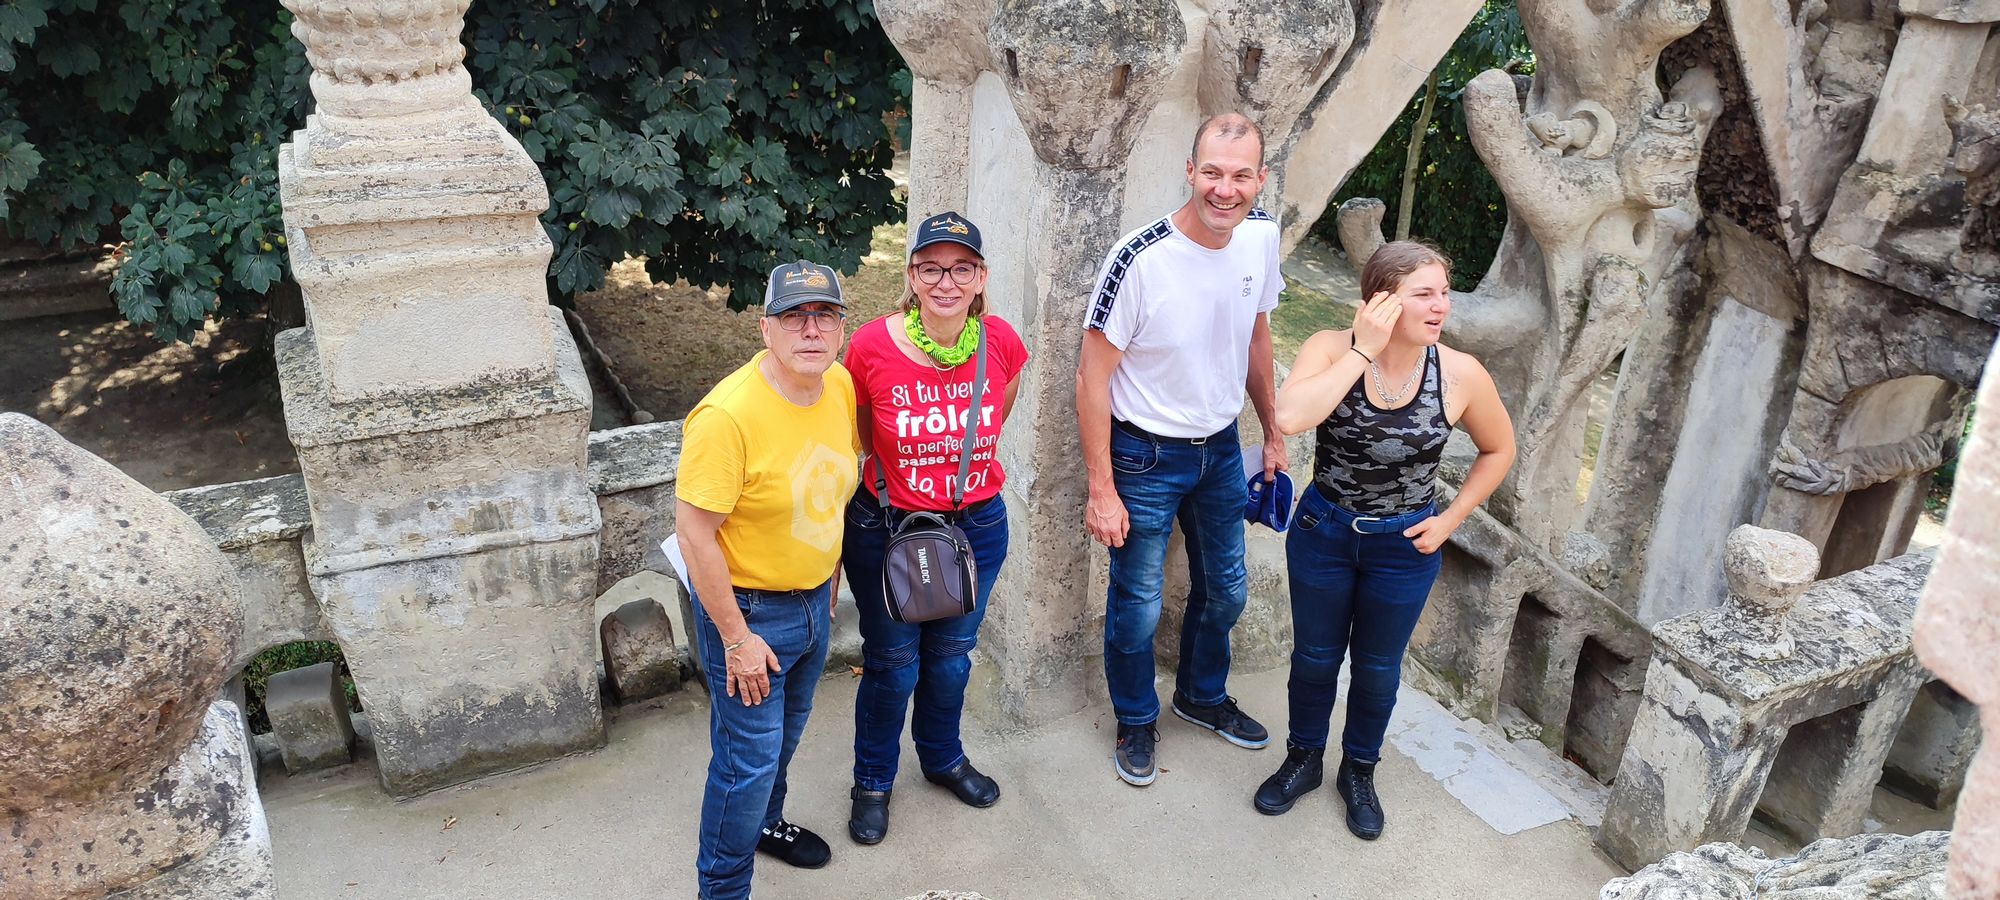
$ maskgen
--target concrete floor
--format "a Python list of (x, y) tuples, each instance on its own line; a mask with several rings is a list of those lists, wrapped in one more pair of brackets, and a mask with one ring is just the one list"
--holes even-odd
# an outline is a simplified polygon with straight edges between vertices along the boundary
[[(827, 869), (800, 872), (760, 857), (755, 882), (759, 898), (903, 898), (932, 889), (977, 891), (994, 900), (1037, 898), (1590, 898), (1620, 870), (1596, 853), (1584, 828), (1572, 818), (1502, 836), (1392, 744), (1377, 779), (1390, 819), (1383, 839), (1367, 844), (1346, 833), (1330, 783), (1283, 817), (1262, 817), (1249, 805), (1250, 794), (1281, 760), (1282, 749), (1241, 750), (1168, 715), (1161, 723), (1160, 778), (1141, 790), (1118, 782), (1109, 759), (1114, 724), (1107, 710), (1089, 710), (1028, 735), (1002, 736), (969, 717), (965, 730), (973, 760), (1002, 783), (1003, 799), (987, 811), (970, 809), (923, 781), (907, 748), (887, 842), (857, 847), (844, 835), (851, 756), (853, 680), (839, 675), (822, 682), (812, 725), (792, 766), (787, 817), (828, 837), (835, 855)], [(281, 898), (604, 898), (693, 896), (696, 817), (708, 754), (705, 700), (690, 691), (613, 717), (605, 750), (399, 803), (383, 795), (367, 762), (300, 779), (267, 773), (262, 788), (274, 839)], [(1231, 687), (1247, 710), (1271, 726), (1284, 722), (1284, 670), (1236, 676)]]

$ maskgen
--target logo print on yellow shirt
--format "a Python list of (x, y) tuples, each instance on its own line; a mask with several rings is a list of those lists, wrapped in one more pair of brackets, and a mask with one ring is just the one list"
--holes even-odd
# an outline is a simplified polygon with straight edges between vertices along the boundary
[(830, 551), (837, 546), (843, 533), (841, 510), (847, 485), (842, 473), (853, 469), (852, 458), (816, 441), (799, 454), (789, 473), (793, 496), (793, 538), (820, 551)]

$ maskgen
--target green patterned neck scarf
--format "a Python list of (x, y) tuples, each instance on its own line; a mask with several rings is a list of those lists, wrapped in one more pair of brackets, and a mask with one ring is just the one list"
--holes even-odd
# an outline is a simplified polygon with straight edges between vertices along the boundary
[(929, 337), (922, 325), (919, 307), (913, 306), (905, 315), (905, 330), (912, 343), (941, 365), (954, 366), (964, 363), (972, 357), (979, 344), (981, 325), (980, 318), (969, 316), (956, 344), (950, 347), (942, 346)]

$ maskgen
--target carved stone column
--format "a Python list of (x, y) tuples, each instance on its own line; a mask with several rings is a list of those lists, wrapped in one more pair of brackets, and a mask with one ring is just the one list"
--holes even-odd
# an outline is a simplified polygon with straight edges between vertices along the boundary
[(546, 297), (544, 277), (551, 246), (537, 219), (549, 200), (540, 173), (518, 144), (472, 97), (459, 37), (468, 0), (284, 0), (310, 61), (317, 111), (280, 154), (281, 191), (293, 269), (305, 296), (308, 327), (280, 334), (277, 347), (288, 429), (299, 452), (314, 526), (305, 549), (312, 583), (369, 712), (385, 787), (402, 796), (601, 744), (602, 724), (594, 666), (592, 607), (600, 518), (584, 474), (590, 393), (574, 344)]
[(0, 412), (0, 624), (0, 814), (0, 899), (64, 900), (112, 896), (124, 900), (225, 897), (265, 900), (274, 896), (271, 851), (240, 708), (217, 697), (228, 677), (244, 618), (237, 576), (206, 533), (172, 503), (25, 416)]

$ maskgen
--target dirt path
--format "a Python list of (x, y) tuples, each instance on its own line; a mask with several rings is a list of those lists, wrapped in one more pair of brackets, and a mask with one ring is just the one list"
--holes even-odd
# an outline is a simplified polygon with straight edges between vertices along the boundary
[(113, 463), (148, 487), (159, 491), (297, 472), (295, 454), (284, 429), (278, 385), (268, 355), (258, 349), (266, 338), (262, 319), (239, 319), (211, 325), (190, 344), (164, 344), (109, 312), (88, 312), (0, 323), (0, 411), (21, 412), (52, 426), (67, 439)]

